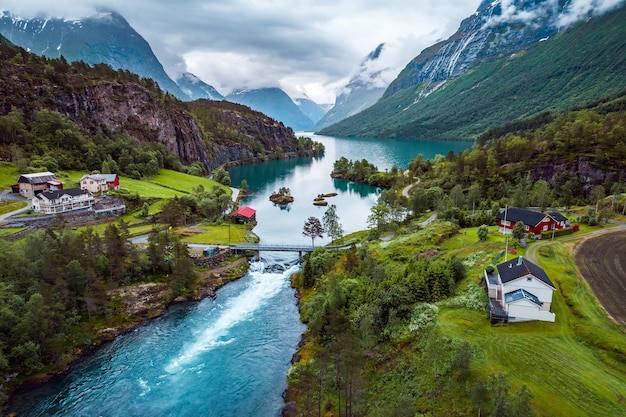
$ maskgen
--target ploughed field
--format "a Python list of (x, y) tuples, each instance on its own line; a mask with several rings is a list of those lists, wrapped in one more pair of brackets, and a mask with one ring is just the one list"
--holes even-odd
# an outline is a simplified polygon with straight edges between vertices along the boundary
[(607, 233), (583, 242), (575, 256), (575, 260), (581, 273), (590, 286), (601, 304), (612, 318), (622, 324), (626, 324), (626, 304), (623, 300), (626, 296), (626, 231)]

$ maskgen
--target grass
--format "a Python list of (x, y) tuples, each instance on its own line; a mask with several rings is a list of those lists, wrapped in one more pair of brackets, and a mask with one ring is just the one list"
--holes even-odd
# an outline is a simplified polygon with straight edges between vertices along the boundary
[(23, 230), (25, 230), (25, 228), (0, 228), (0, 238), (3, 237), (9, 236), (13, 234), (17, 233)]
[(5, 188), (9, 188), (13, 185), (16, 184), (19, 178), (20, 174), (18, 170), (16, 165), (9, 162), (0, 162), (0, 190)]
[[(472, 365), (473, 372), (482, 377), (499, 372), (505, 373), (515, 389), (525, 383), (534, 395), (533, 406), (539, 415), (562, 416), (582, 416), (595, 415), (626, 416), (625, 398), (626, 392), (626, 337), (622, 328), (609, 320), (586, 283), (578, 275), (576, 266), (569, 252), (557, 239), (553, 244), (539, 249), (540, 263), (557, 287), (553, 300), (552, 310), (556, 315), (556, 323), (537, 322), (491, 325), (484, 313), (462, 309), (441, 308), (439, 319), (441, 332), (448, 336), (466, 340), (472, 344), (475, 353)], [(450, 238), (445, 247), (459, 256), (466, 256), (473, 251), (483, 253), (487, 256), (503, 249), (504, 239), (491, 232), (487, 243), (479, 243), (474, 229), (465, 229), (466, 233)], [(478, 258), (465, 279), (480, 282), (484, 265)]]
[[(132, 194), (138, 194), (143, 198), (149, 198), (166, 199), (184, 195), (192, 192), (194, 187), (201, 185), (209, 191), (214, 185), (223, 188), (230, 194), (231, 192), (229, 188), (210, 179), (191, 175), (171, 170), (162, 169), (159, 175), (146, 179), (138, 180), (122, 176), (120, 176), (120, 188), (127, 191)], [(81, 171), (68, 171), (66, 177), (59, 178), (65, 182), (65, 188), (78, 187), (80, 178), (86, 173)]]
[(227, 224), (221, 225), (200, 224), (189, 228), (182, 228), (177, 230), (177, 234), (180, 236), (182, 241), (188, 243), (223, 245), (257, 241), (254, 235), (251, 235), (246, 227), (241, 225), (229, 225)]
[(24, 201), (11, 201), (7, 202), (0, 202), (0, 215), (2, 215), (22, 208), (27, 206), (27, 203)]

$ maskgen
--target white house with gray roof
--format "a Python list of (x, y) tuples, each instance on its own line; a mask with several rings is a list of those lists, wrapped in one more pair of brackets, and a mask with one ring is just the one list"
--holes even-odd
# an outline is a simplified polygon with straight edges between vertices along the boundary
[(119, 189), (119, 178), (117, 174), (84, 174), (79, 181), (81, 189), (86, 190), (93, 193), (97, 193), (111, 189)]
[(557, 289), (543, 269), (521, 256), (516, 259), (499, 264), (492, 273), (485, 272), (490, 308), (491, 322), (513, 322), (537, 320), (555, 322), (555, 314), (550, 311), (553, 293)]
[(86, 190), (82, 190), (78, 188), (71, 188), (63, 190), (47, 190), (39, 193), (31, 199), (31, 206), (34, 211), (46, 214), (50, 214), (63, 213), (76, 210), (85, 209), (91, 209), (94, 203), (94, 197)]

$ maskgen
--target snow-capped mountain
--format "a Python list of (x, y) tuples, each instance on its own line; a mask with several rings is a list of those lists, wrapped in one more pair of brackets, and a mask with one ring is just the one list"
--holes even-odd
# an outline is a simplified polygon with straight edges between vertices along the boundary
[(164, 90), (184, 100), (190, 99), (168, 75), (145, 39), (135, 31), (121, 15), (112, 11), (104, 11), (96, 15), (75, 20), (67, 20), (59, 18), (44, 18), (22, 19), (5, 10), (0, 16), (0, 33), (15, 44), (33, 53), (52, 58), (64, 57), (69, 62), (82, 60), (90, 65), (104, 63), (116, 69), (123, 69), (154, 80)]

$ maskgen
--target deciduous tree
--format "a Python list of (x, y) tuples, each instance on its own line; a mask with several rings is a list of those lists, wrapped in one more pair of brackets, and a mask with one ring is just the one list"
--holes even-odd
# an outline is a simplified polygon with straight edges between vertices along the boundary
[(312, 244), (314, 247), (314, 240), (318, 237), (322, 238), (324, 229), (319, 219), (313, 216), (310, 216), (305, 223), (303, 229), (303, 235), (312, 238)]

